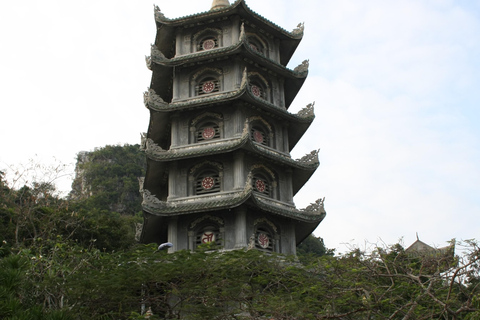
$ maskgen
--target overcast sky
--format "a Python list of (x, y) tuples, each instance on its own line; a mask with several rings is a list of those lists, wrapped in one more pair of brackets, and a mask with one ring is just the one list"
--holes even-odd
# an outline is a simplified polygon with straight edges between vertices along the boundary
[[(320, 168), (294, 199), (300, 209), (324, 196), (327, 216), (314, 234), (324, 238), (327, 247), (345, 250), (344, 243), (359, 244), (380, 242), (394, 243), (402, 238), (406, 247), (414, 241), (416, 231), (423, 242), (442, 247), (452, 238), (463, 239), (480, 238), (480, 1), (388, 0), (246, 0), (251, 9), (288, 30), (293, 30), (299, 22), (305, 22), (305, 35), (288, 67), (293, 68), (306, 58), (310, 60), (309, 76), (290, 110), (294, 113), (315, 100), (316, 119), (292, 154), (295, 159), (315, 149), (320, 149)], [(148, 54), (155, 35), (152, 0), (100, 0), (90, 1), (25, 0), (21, 1), (2, 1), (0, 5), (0, 120), (0, 167), (24, 162), (34, 157), (49, 164), (55, 158), (64, 163), (73, 165), (77, 152), (111, 144), (140, 143), (140, 132), (147, 131), (149, 114), (143, 105), (143, 92), (149, 87), (151, 72), (146, 68), (144, 56)], [(173, 18), (209, 10), (212, 0), (155, 0), (166, 17)]]

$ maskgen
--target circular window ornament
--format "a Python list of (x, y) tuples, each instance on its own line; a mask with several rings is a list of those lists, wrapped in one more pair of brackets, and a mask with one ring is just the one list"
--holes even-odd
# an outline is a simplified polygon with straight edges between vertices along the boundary
[(257, 179), (255, 183), (255, 187), (257, 190), (258, 191), (262, 193), (265, 192), (266, 189), (266, 185), (264, 181), (263, 180)]
[(212, 39), (208, 39), (204, 41), (203, 40), (202, 47), (205, 50), (209, 50), (214, 48), (215, 46), (215, 41)]
[(270, 242), (269, 237), (266, 233), (262, 232), (261, 231), (258, 235), (257, 239), (258, 243), (261, 248), (266, 249), (269, 247)]
[(205, 93), (212, 93), (215, 88), (215, 83), (212, 81), (207, 81), (202, 84), (202, 91)]
[(261, 97), (261, 91), (260, 87), (256, 86), (257, 85), (252, 85), (251, 90), (254, 96), (259, 97)]
[(262, 132), (257, 130), (254, 130), (253, 135), (253, 139), (254, 137), (255, 142), (259, 143), (263, 143), (264, 141), (264, 136)]
[(205, 244), (208, 243), (214, 242), (216, 240), (214, 232), (210, 231), (207, 231), (203, 233), (201, 237), (201, 243)]
[(208, 190), (212, 189), (215, 183), (215, 182), (214, 178), (210, 177), (204, 177), (201, 184), (204, 190)]
[(202, 133), (202, 137), (206, 140), (212, 139), (215, 135), (215, 129), (212, 127), (207, 127), (203, 129)]

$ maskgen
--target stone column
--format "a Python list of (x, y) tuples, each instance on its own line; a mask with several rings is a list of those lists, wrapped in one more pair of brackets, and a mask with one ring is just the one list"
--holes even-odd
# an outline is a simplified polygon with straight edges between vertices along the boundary
[(293, 183), (292, 176), (293, 174), (291, 169), (287, 169), (285, 172), (286, 174), (285, 185), (286, 195), (285, 193), (286, 199), (282, 201), (284, 201), (289, 203), (290, 204), (294, 204), (293, 199)]
[(241, 207), (234, 209), (235, 217), (235, 249), (240, 249), (244, 248), (248, 246), (247, 227), (247, 211), (245, 207)]
[(288, 123), (284, 123), (283, 128), (283, 138), (282, 136), (283, 144), (283, 150), (285, 153), (289, 153), (289, 149), (288, 132), (289, 128), (288, 127)]
[(242, 190), (245, 186), (245, 172), (244, 153), (241, 151), (239, 151), (234, 154), (234, 189), (237, 190)]
[(171, 147), (175, 147), (178, 145), (179, 141), (179, 130), (180, 126), (179, 123), (179, 119), (178, 114), (176, 114), (171, 117)]
[(177, 196), (176, 188), (177, 188), (176, 182), (178, 178), (177, 162), (173, 162), (169, 164), (168, 184), (168, 200), (170, 200), (176, 198)]
[(188, 231), (188, 248), (190, 251), (194, 251), (195, 247), (194, 246), (195, 236), (195, 232), (193, 231)]
[(296, 253), (296, 242), (295, 227), (295, 223), (293, 220), (292, 222), (284, 225), (282, 229), (283, 234), (281, 236), (281, 253), (284, 254), (291, 255), (289, 254), (295, 255)]
[(168, 226), (168, 242), (171, 242), (174, 246), (168, 249), (169, 254), (177, 251), (178, 231), (178, 219), (177, 217), (173, 217), (169, 219)]

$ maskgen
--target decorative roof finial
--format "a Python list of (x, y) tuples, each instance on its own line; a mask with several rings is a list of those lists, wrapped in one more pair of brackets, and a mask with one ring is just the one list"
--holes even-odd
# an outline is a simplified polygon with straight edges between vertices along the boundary
[(224, 8), (225, 7), (230, 6), (230, 2), (227, 0), (213, 0), (211, 10), (215, 10)]

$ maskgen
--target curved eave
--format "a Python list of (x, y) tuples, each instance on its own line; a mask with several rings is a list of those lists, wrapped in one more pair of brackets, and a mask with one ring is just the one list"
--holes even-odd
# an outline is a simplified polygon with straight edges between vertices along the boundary
[(234, 151), (242, 148), (246, 150), (268, 159), (275, 163), (303, 171), (313, 173), (319, 166), (318, 156), (314, 150), (315, 155), (304, 160), (302, 159), (296, 160), (292, 159), (289, 155), (275, 150), (252, 141), (247, 133), (238, 138), (230, 139), (222, 139), (215, 141), (192, 144), (182, 147), (178, 147), (168, 150), (164, 150), (157, 146), (149, 138), (145, 152), (148, 158), (155, 161), (166, 162), (188, 159), (210, 155), (222, 154)]
[(192, 197), (187, 200), (167, 201), (160, 201), (147, 190), (144, 190), (144, 199), (142, 203), (143, 210), (151, 214), (159, 216), (174, 216), (215, 210), (216, 211), (237, 207), (248, 201), (248, 206), (254, 206), (266, 212), (276, 214), (300, 222), (315, 223), (318, 225), (324, 218), (326, 214), (323, 206), (312, 209), (307, 208), (299, 210), (292, 205), (288, 204), (256, 194), (252, 189), (250, 185), (246, 185), (244, 189), (236, 192), (216, 193), (205, 196)]
[(317, 204), (323, 200), (318, 200), (313, 204), (304, 209), (299, 210), (294, 208), (289, 208), (278, 203), (270, 199), (260, 196), (254, 196), (252, 197), (254, 201), (246, 203), (265, 212), (282, 216), (294, 220), (295, 233), (296, 237), (296, 244), (298, 245), (316, 229), (318, 225), (322, 222), (326, 215), (326, 213), (323, 207), (323, 201), (321, 205)]
[(265, 112), (274, 114), (277, 116), (296, 123), (303, 123), (308, 124), (307, 129), (315, 117), (312, 103), (296, 114), (289, 113), (286, 109), (275, 105), (261, 98), (256, 97), (249, 89), (245, 81), (238, 90), (226, 91), (218, 93), (193, 97), (187, 99), (171, 101), (171, 103), (165, 102), (162, 97), (151, 90), (144, 93), (144, 105), (151, 110), (164, 113), (183, 110), (188, 110), (201, 108), (207, 105), (210, 106), (214, 104), (223, 104), (230, 101), (237, 100), (242, 100), (250, 103), (257, 107), (262, 108)]
[(326, 214), (323, 209), (316, 211), (304, 209), (300, 210), (291, 205), (287, 205), (279, 201), (257, 194), (253, 192), (251, 198), (254, 205), (258, 208), (266, 212), (275, 214), (299, 221), (304, 222), (311, 222), (320, 223), (324, 218)]
[(169, 59), (154, 45), (152, 45), (151, 52), (151, 60), (153, 63), (167, 67), (173, 67), (181, 65), (206, 61), (210, 61), (215, 58), (224, 57), (227, 55), (242, 54), (247, 58), (249, 58), (258, 63), (287, 78), (297, 79), (301, 79), (305, 80), (308, 74), (308, 69), (303, 69), (299, 71), (292, 70), (259, 52), (254, 51), (248, 44), (246, 40), (242, 39), (241, 41), (231, 46), (223, 47), (181, 55)]
[(242, 204), (250, 197), (252, 192), (250, 186), (245, 186), (247, 187), (243, 190), (235, 192), (230, 192), (222, 195), (221, 193), (215, 193), (211, 195), (196, 197), (192, 198), (191, 201), (161, 201), (157, 199), (150, 194), (145, 195), (148, 191), (144, 191), (144, 200), (142, 203), (143, 210), (151, 214), (159, 216), (175, 216), (193, 213), (196, 213), (215, 210), (215, 211), (237, 207)]

